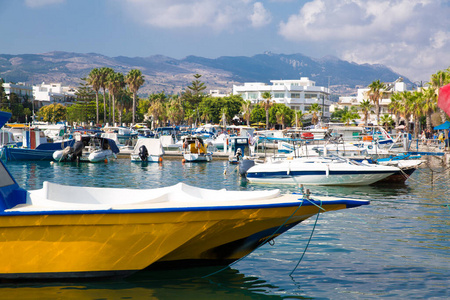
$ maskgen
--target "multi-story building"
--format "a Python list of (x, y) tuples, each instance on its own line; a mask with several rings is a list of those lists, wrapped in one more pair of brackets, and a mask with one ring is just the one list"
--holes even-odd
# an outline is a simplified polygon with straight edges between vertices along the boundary
[(43, 84), (33, 86), (33, 94), (35, 101), (37, 104), (37, 108), (47, 105), (55, 103), (60, 103), (65, 105), (72, 104), (76, 99), (76, 90), (68, 86), (64, 86), (60, 83), (53, 83), (49, 84), (41, 83)]
[[(391, 97), (393, 93), (398, 92), (402, 92), (407, 90), (407, 86), (405, 82), (403, 82), (403, 78), (398, 78), (395, 82), (389, 83), (384, 83), (386, 87), (382, 92), (382, 98), (379, 103), (380, 107), (380, 115), (382, 115), (390, 113), (389, 109), (389, 105), (391, 102)], [(359, 107), (360, 103), (365, 100), (369, 100), (369, 94), (370, 88), (361, 88), (357, 90), (357, 95), (348, 97), (339, 97), (339, 101), (334, 108), (343, 109), (347, 106), (350, 110), (350, 107), (354, 106)], [(376, 122), (376, 113), (370, 114), (370, 122)], [(361, 115), (362, 118), (362, 112)]]
[(330, 113), (329, 109), (332, 102), (329, 99), (330, 93), (328, 88), (315, 85), (315, 82), (306, 77), (301, 77), (301, 80), (271, 80), (272, 85), (258, 82), (250, 83), (244, 83), (244, 85), (233, 85), (233, 94), (238, 94), (242, 96), (244, 100), (250, 100), (254, 105), (264, 100), (261, 95), (265, 92), (270, 92), (272, 96), (272, 100), (276, 103), (280, 103), (284, 104), (292, 109), (307, 113), (313, 103), (319, 104), (322, 110), (324, 118), (330, 118)]
[(15, 93), (22, 101), (27, 100), (31, 101), (33, 97), (33, 87), (30, 85), (20, 82), (18, 83), (3, 83), (3, 87), (7, 97), (9, 98), (9, 97), (11, 93)]

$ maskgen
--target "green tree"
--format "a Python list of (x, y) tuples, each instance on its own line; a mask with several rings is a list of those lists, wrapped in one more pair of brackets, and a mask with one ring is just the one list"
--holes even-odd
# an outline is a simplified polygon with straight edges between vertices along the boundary
[[(439, 71), (436, 73), (431, 75), (431, 79), (429, 83), (427, 84), (431, 87), (430, 88), (434, 90), (437, 97), (438, 99), (440, 88), (450, 82), (450, 74), (445, 71)], [(446, 122), (446, 116), (445, 112), (441, 109), (440, 110), (441, 118), (442, 122)], [(447, 133), (446, 131), (446, 135), (447, 137)]]
[(184, 117), (181, 103), (181, 99), (177, 97), (172, 97), (172, 98), (167, 104), (167, 114), (169, 121), (173, 124), (178, 125), (182, 122)]
[(90, 72), (87, 79), (87, 83), (90, 84), (95, 93), (96, 99), (96, 124), (99, 124), (99, 91), (101, 87), (101, 77), (102, 75), (99, 69), (95, 68), (90, 71)]
[(388, 131), (389, 127), (392, 127), (394, 124), (395, 123), (391, 115), (389, 114), (384, 114), (380, 119), (380, 125), (384, 126), (386, 131)]
[(119, 123), (121, 124), (122, 122), (131, 123), (132, 119), (132, 113), (130, 113), (128, 118), (128, 113), (132, 107), (133, 99), (132, 100), (132, 95), (130, 91), (122, 88), (123, 89), (119, 89), (119, 91), (116, 97), (116, 105), (119, 115)]
[(199, 115), (199, 110), (198, 112), (199, 105), (203, 99), (204, 95), (203, 91), (207, 88), (204, 82), (200, 81), (200, 79), (202, 75), (198, 74), (195, 74), (194, 77), (195, 78), (192, 82), (190, 86), (187, 86), (187, 90), (183, 93), (182, 97), (185, 102), (189, 105), (189, 108), (196, 110), (196, 119), (198, 119)]
[(354, 121), (353, 122), (360, 117), (356, 107), (352, 106), (349, 110), (347, 106), (343, 109), (343, 113), (341, 117), (341, 122), (346, 124), (347, 126), (350, 125), (350, 121)]
[(422, 111), (425, 115), (426, 117), (426, 125), (427, 129), (432, 130), (432, 126), (431, 117), (433, 113), (437, 110), (437, 96), (434, 90), (430, 88), (426, 89), (422, 89), (423, 98), (423, 102)]
[(377, 121), (379, 121), (380, 109), (380, 101), (382, 98), (384, 91), (386, 87), (384, 83), (379, 80), (376, 80), (371, 83), (368, 87), (369, 87), (369, 91), (367, 92), (370, 100), (374, 103), (377, 117)]
[(414, 92), (409, 94), (409, 96), (406, 100), (406, 106), (409, 113), (413, 116), (414, 122), (414, 137), (417, 139), (419, 135), (420, 124), (419, 121), (422, 114), (423, 98), (423, 94), (420, 92), (416, 91)]
[(308, 112), (312, 115), (311, 123), (315, 125), (316, 124), (317, 124), (319, 120), (318, 118), (318, 114), (321, 110), (321, 106), (317, 103), (313, 103), (310, 107)]
[(76, 122), (82, 121), (84, 122), (95, 121), (95, 111), (90, 110), (92, 106), (89, 102), (94, 102), (95, 97), (95, 93), (91, 87), (86, 81), (86, 78), (82, 78), (82, 81), (77, 89), (76, 96), (77, 96), (77, 100), (75, 105), (71, 105), (74, 107), (72, 109), (67, 111), (68, 115), (68, 119), (72, 121), (78, 121)]
[(404, 105), (403, 97), (401, 93), (400, 92), (396, 92), (392, 94), (390, 99), (391, 101), (388, 106), (389, 111), (390, 111), (394, 114), (396, 118), (397, 124), (400, 124), (400, 118), (402, 110), (402, 106)]
[(290, 108), (283, 104), (281, 104), (279, 108), (277, 110), (276, 115), (277, 123), (281, 124), (283, 130), (286, 126), (286, 124), (290, 125), (291, 123), (291, 116), (293, 111)]
[(266, 115), (263, 102), (261, 102), (254, 106), (251, 113), (251, 123), (254, 123), (265, 122), (266, 118)]
[(38, 112), (38, 116), (42, 118), (44, 122), (50, 122), (55, 123), (61, 121), (66, 120), (67, 110), (67, 108), (61, 104), (57, 103), (58, 104), (51, 104), (47, 106), (40, 108)]
[(6, 93), (3, 86), (4, 82), (4, 81), (1, 77), (0, 80), (0, 108), (2, 104), (7, 102), (7, 98)]
[(144, 120), (145, 119), (145, 115), (148, 115), (148, 109), (150, 108), (151, 104), (150, 100), (148, 99), (141, 99), (138, 104), (137, 109), (137, 113), (138, 117), (140, 120)]
[[(106, 89), (109, 87), (108, 82), (109, 74), (114, 73), (114, 69), (106, 67), (103, 67), (99, 70), (100, 74), (99, 83), (101, 87), (103, 90), (103, 95), (104, 117), (104, 123), (106, 123), (107, 106), (106, 103)], [(109, 113), (109, 117), (108, 119), (110, 123), (111, 119), (111, 103), (110, 101), (108, 106), (110, 110)]]
[[(163, 118), (165, 111), (164, 106), (166, 105), (159, 101), (155, 100), (157, 101), (153, 101), (148, 111), (148, 114), (152, 115), (152, 117), (154, 124), (154, 128), (155, 128), (158, 127), (159, 127), (160, 121), (161, 120), (165, 118)], [(157, 126), (155, 127), (155, 123)]]
[(133, 95), (132, 119), (132, 123), (134, 126), (135, 122), (136, 102), (136, 96), (137, 92), (142, 85), (143, 85), (145, 81), (141, 71), (137, 69), (131, 69), (125, 78), (125, 81)]
[(247, 124), (247, 126), (250, 126), (251, 115), (252, 109), (252, 105), (250, 100), (247, 100), (243, 102), (242, 107), (242, 115), (244, 120), (246, 120)]
[(262, 94), (262, 98), (265, 100), (262, 103), (263, 108), (265, 109), (266, 115), (266, 131), (269, 127), (269, 110), (273, 103), (272, 100), (272, 94), (269, 92), (265, 92)]
[(300, 128), (303, 127), (303, 120), (305, 116), (306, 115), (302, 112), (304, 111), (298, 110), (300, 111), (296, 111), (295, 116), (296, 116), (295, 121), (296, 128)]
[(363, 100), (360, 104), (359, 106), (360, 110), (363, 113), (364, 117), (365, 125), (367, 128), (368, 123), (368, 119), (371, 112), (371, 110), (373, 107), (369, 100)]
[(115, 123), (116, 107), (116, 96), (119, 95), (120, 90), (124, 88), (125, 86), (124, 77), (122, 73), (118, 72), (114, 72), (114, 73), (109, 74), (108, 78), (109, 86), (109, 90), (112, 95), (112, 112), (113, 110), (112, 117), (112, 122)]

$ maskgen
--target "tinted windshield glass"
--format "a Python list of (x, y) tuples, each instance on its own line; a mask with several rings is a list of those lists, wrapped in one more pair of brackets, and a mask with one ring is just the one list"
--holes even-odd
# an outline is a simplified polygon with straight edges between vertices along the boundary
[(0, 163), (0, 187), (2, 187), (12, 185), (14, 184), (14, 181), (4, 166), (3, 163)]

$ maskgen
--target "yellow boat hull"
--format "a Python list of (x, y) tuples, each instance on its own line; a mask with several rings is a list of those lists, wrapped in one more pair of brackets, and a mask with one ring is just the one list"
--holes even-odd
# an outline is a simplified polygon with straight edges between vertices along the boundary
[[(122, 213), (39, 214), (0, 216), (0, 278), (80, 277), (124, 275), (146, 268), (157, 261), (208, 260), (212, 261), (235, 260), (247, 254), (272, 235), (274, 230), (286, 222), (277, 235), (318, 212), (318, 208), (314, 206), (303, 206), (290, 218), (298, 206), (210, 210), (185, 210), (166, 212)], [(258, 240), (223, 251), (217, 251), (221, 246), (249, 238)], [(328, 210), (343, 209), (346, 205), (335, 205), (324, 208)]]
[[(208, 224), (208, 230), (203, 231), (202, 233), (192, 238), (186, 243), (165, 255), (149, 268), (179, 267), (184, 266), (213, 265), (228, 264), (245, 256), (270, 239), (274, 238), (306, 219), (318, 213), (320, 209), (315, 206), (293, 206), (289, 207), (281, 207), (274, 209), (263, 208), (254, 210), (247, 209), (234, 212), (234, 217), (225, 219), (222, 215), (212, 224)], [(334, 204), (332, 205), (324, 205), (323, 208), (327, 211), (337, 210), (346, 208), (346, 204)]]

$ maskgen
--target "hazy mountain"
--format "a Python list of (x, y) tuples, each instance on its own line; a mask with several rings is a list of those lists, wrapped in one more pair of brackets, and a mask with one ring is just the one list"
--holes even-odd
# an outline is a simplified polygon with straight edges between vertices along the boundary
[[(23, 82), (35, 84), (43, 82), (60, 82), (64, 84), (77, 86), (80, 82), (80, 78), (86, 77), (92, 68), (110, 67), (125, 74), (131, 69), (137, 68), (141, 70), (145, 76), (145, 85), (138, 91), (142, 94), (164, 90), (168, 93), (177, 93), (190, 84), (195, 73), (200, 74), (208, 89), (217, 89), (230, 92), (233, 84), (240, 84), (244, 82), (264, 82), (268, 84), (270, 80), (281, 79), (297, 79), (301, 77), (308, 77), (315, 81), (317, 85), (330, 87), (334, 93), (343, 95), (355, 93), (357, 87), (366, 86), (376, 79), (386, 82), (392, 82), (402, 76), (381, 65), (355, 64), (330, 56), (317, 59), (299, 54), (274, 54), (269, 52), (249, 57), (240, 56), (236, 57), (227, 56), (211, 59), (194, 56), (189, 56), (180, 60), (160, 55), (145, 57), (110, 57), (93, 53), (86, 54), (63, 52), (51, 52), (42, 54), (30, 54), (14, 55), (0, 54), (0, 76), (7, 82)], [(405, 78), (406, 83), (410, 81)]]

